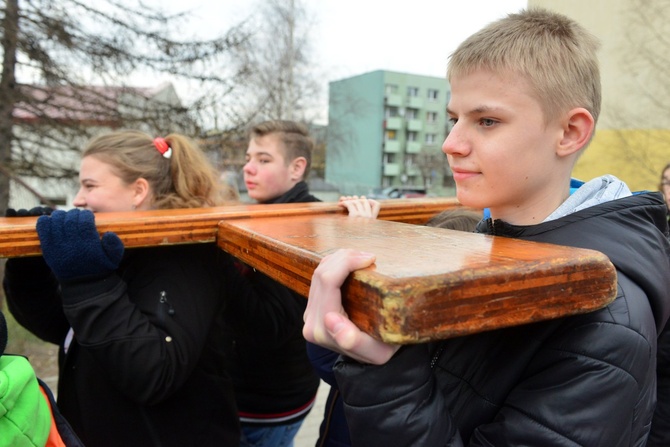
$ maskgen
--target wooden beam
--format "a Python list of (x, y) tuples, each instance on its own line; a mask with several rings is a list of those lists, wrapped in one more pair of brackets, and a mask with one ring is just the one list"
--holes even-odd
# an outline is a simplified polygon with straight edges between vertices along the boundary
[[(282, 216), (287, 217), (300, 215), (333, 214), (346, 214), (345, 210), (334, 203), (317, 202), (313, 203), (262, 205), (255, 204), (196, 209), (185, 209), (116, 213), (96, 213), (96, 225), (100, 232), (112, 231), (118, 234), (127, 248), (184, 243), (215, 242), (217, 226), (221, 220), (243, 218), (253, 216)], [(0, 258), (40, 255), (39, 241), (35, 229), (36, 217), (11, 218), (0, 218)], [(379, 219), (421, 224), (440, 211), (460, 206), (455, 198), (423, 198), (421, 199), (401, 199), (380, 201), (382, 204)]]
[(606, 256), (596, 251), (393, 222), (343, 216), (303, 215), (286, 219), (279, 217), (259, 217), (221, 221), (217, 243), (221, 248), (301, 294), (307, 296), (313, 271), (323, 257), (339, 248), (353, 248), (377, 254), (375, 266), (353, 273), (343, 288), (344, 306), (350, 318), (363, 330), (381, 340), (394, 343), (413, 343), (446, 338), (591, 311), (606, 305), (616, 297), (616, 271)]
[[(339, 248), (348, 247), (376, 253), (377, 261), (373, 267), (353, 273), (343, 288), (345, 307), (354, 322), (365, 331), (382, 340), (397, 343), (410, 343), (445, 338), (600, 309), (615, 298), (616, 274), (609, 260), (599, 252), (446, 230), (421, 225), (440, 211), (460, 206), (455, 199), (407, 199), (382, 201), (380, 219), (352, 218), (335, 203), (317, 203), (270, 205), (239, 205), (215, 208), (96, 214), (96, 222), (99, 232), (114, 231), (128, 248), (183, 243), (213, 243), (300, 293), (307, 296), (313, 271), (324, 256)], [(0, 258), (41, 255), (35, 227), (36, 217), (0, 219)]]

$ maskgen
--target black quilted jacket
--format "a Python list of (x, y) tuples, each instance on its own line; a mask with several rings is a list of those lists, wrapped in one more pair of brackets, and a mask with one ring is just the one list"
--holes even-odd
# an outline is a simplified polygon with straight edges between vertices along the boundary
[[(41, 338), (62, 346), (58, 388), (58, 406), (86, 446), (98, 447), (113, 446), (239, 446), (239, 427), (232, 383), (226, 372), (220, 343), (223, 327), (222, 311), (224, 300), (218, 256), (220, 251), (213, 243), (128, 249), (118, 270), (107, 277), (62, 284), (62, 294), (69, 297), (68, 305), (63, 306), (60, 289), (43, 258), (12, 259), (7, 261), (4, 286), (10, 310), (19, 322)], [(65, 355), (63, 347), (70, 325), (74, 330), (74, 339)]]
[(606, 308), (586, 314), (456, 338), (437, 343), (406, 346), (384, 366), (363, 365), (348, 359), (340, 359), (336, 366), (337, 380), (345, 400), (345, 408), (354, 446), (555, 446), (642, 446), (647, 439), (655, 406), (657, 338), (670, 313), (670, 265), (664, 204), (657, 193), (645, 193), (609, 202), (539, 225), (519, 227), (489, 220), (482, 222), (478, 231), (500, 236), (594, 249), (606, 253), (618, 270), (618, 297)]

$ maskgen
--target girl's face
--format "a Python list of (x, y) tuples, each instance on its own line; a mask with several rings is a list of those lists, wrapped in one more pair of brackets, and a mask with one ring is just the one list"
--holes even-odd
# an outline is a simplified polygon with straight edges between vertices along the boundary
[(94, 156), (87, 156), (82, 159), (79, 174), (80, 188), (74, 200), (73, 204), (77, 207), (85, 208), (94, 212), (111, 212), (132, 211), (142, 203), (137, 193), (136, 184), (125, 184), (121, 178), (114, 173), (111, 166)]

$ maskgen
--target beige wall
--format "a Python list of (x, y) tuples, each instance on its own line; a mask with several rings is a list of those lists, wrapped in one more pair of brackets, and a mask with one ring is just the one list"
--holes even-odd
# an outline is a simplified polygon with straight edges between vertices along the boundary
[(602, 46), (600, 52), (603, 106), (595, 137), (590, 147), (580, 160), (575, 170), (575, 175), (585, 180), (606, 173), (614, 174), (629, 183), (632, 189), (656, 189), (661, 169), (670, 159), (670, 84), (667, 80), (670, 73), (670, 67), (662, 64), (670, 50), (670, 40), (666, 41), (670, 11), (665, 11), (663, 0), (528, 0), (528, 7), (539, 6), (562, 13), (579, 22), (600, 39)]

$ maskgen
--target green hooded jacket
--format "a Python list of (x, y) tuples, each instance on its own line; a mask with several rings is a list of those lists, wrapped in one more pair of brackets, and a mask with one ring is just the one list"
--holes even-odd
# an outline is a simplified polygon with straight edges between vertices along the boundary
[(26, 358), (13, 355), (2, 355), (0, 359), (0, 446), (24, 447), (45, 446), (50, 430), (51, 418), (49, 407), (41, 392), (34, 370)]

